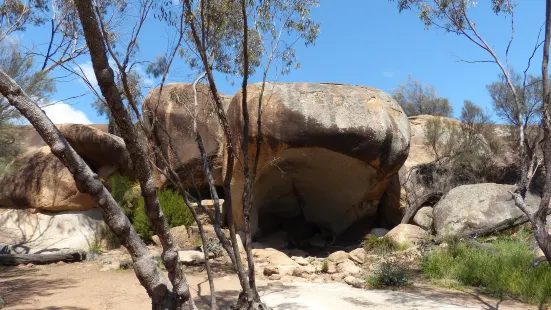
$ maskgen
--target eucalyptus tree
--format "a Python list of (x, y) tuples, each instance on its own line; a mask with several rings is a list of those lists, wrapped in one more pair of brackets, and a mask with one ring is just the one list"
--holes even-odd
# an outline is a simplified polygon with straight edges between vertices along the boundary
[[(534, 235), (547, 260), (551, 262), (551, 236), (547, 233), (546, 216), (550, 212), (549, 204), (551, 200), (551, 173), (546, 173), (544, 188), (540, 205), (536, 212), (531, 213), (526, 205), (525, 198), (530, 184), (541, 162), (536, 152), (531, 152), (527, 147), (525, 121), (528, 117), (524, 98), (515, 85), (515, 79), (509, 61), (510, 49), (515, 37), (515, 11), (516, 1), (508, 0), (494, 0), (490, 2), (492, 12), (497, 15), (505, 15), (510, 21), (510, 29), (505, 50), (501, 53), (495, 50), (492, 44), (486, 40), (478, 29), (471, 13), (478, 5), (478, 1), (470, 0), (396, 0), (400, 12), (406, 10), (419, 10), (419, 18), (424, 24), (426, 28), (436, 28), (465, 38), (475, 46), (486, 53), (489, 59), (471, 60), (461, 60), (468, 63), (492, 63), (498, 67), (502, 75), (503, 82), (507, 85), (511, 100), (514, 104), (511, 111), (513, 122), (517, 124), (518, 132), (518, 149), (520, 161), (520, 173), (521, 179), (515, 192), (511, 194), (515, 200), (516, 206), (522, 210), (525, 215), (523, 219), (515, 219), (515, 224), (530, 221), (534, 228)], [(543, 131), (543, 137), (537, 143), (542, 145), (543, 157), (543, 163), (547, 172), (551, 170), (551, 121), (548, 62), (549, 58), (549, 44), (551, 40), (551, 0), (545, 0), (546, 8), (542, 15), (544, 39), (540, 40), (541, 28), (538, 33), (537, 39), (524, 71), (522, 79), (525, 86), (528, 79), (528, 72), (532, 64), (532, 59), (539, 49), (543, 46), (543, 56), (541, 66), (541, 102), (537, 109), (541, 115), (541, 124)], [(496, 229), (488, 229), (487, 232), (492, 232)]]

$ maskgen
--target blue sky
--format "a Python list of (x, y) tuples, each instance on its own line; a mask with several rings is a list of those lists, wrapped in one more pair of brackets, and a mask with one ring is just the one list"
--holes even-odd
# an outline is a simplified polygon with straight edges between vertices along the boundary
[[(388, 92), (406, 81), (409, 73), (423, 83), (435, 85), (440, 96), (449, 98), (458, 117), (464, 99), (468, 99), (484, 107), (492, 107), (485, 85), (497, 80), (499, 69), (495, 64), (469, 64), (458, 61), (459, 57), (470, 60), (484, 60), (489, 58), (483, 51), (463, 37), (445, 33), (439, 29), (426, 30), (415, 12), (398, 12), (396, 3), (385, 0), (321, 0), (319, 7), (313, 10), (312, 17), (322, 25), (316, 45), (305, 48), (303, 44), (297, 45), (297, 52), (302, 68), (278, 79), (279, 81), (300, 82), (331, 82), (368, 85)], [(544, 20), (544, 0), (521, 0), (515, 11), (515, 39), (511, 48), (509, 63), (518, 71), (523, 70), (535, 44), (538, 31)], [(471, 11), (478, 29), (503, 60), (510, 34), (510, 19), (492, 13), (486, 0), (481, 0), (477, 7)], [(80, 122), (105, 123), (106, 119), (98, 115), (91, 106), (94, 98), (91, 94), (72, 100), (65, 100), (63, 104), (51, 107), (46, 110), (56, 123), (69, 122)], [(164, 52), (169, 36), (165, 27), (161, 23), (151, 22), (146, 25), (139, 40), (141, 48), (139, 54), (140, 59), (153, 60), (156, 55)], [(57, 85), (58, 91), (49, 99), (53, 102), (84, 93), (88, 89), (81, 80), (68, 80)], [(32, 28), (24, 34), (19, 34), (20, 42), (26, 46), (41, 46), (48, 28)], [(191, 82), (193, 78), (189, 69), (181, 60), (175, 67), (169, 78), (170, 81)], [(218, 78), (219, 90), (227, 94), (234, 94), (239, 89), (239, 83), (233, 85), (224, 78)], [(539, 74), (542, 53), (540, 49), (533, 61), (532, 73)], [(84, 70), (91, 70), (89, 55), (78, 60)], [(148, 88), (155, 85), (155, 80), (147, 80)], [(251, 77), (251, 82), (260, 81), (259, 76)]]

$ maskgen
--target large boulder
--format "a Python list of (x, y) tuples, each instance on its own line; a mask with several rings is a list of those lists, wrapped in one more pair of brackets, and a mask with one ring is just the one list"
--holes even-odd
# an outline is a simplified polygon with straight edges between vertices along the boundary
[(34, 253), (46, 254), (59, 251), (89, 250), (92, 245), (96, 242), (100, 242), (103, 235), (104, 227), (102, 214), (99, 209), (95, 209), (84, 211), (73, 211), (51, 212), (46, 211), (32, 214), (29, 210), (17, 209), (0, 208), (0, 243), (9, 244), (12, 252), (33, 254)]
[[(467, 185), (457, 187), (448, 192), (435, 206), (433, 212), (433, 220), (436, 233), (441, 236), (448, 236), (467, 235), (475, 232), (480, 229), (490, 227), (506, 220), (515, 218), (524, 214), (515, 205), (515, 203), (510, 193), (514, 191), (516, 187), (513, 185), (505, 185), (490, 183)], [(532, 212), (538, 208), (540, 199), (539, 196), (528, 193), (527, 197), (527, 201), (529, 208)]]
[[(379, 201), (392, 177), (401, 167), (408, 155), (410, 136), (409, 123), (405, 114), (393, 98), (382, 91), (371, 87), (323, 83), (267, 83), (262, 101), (263, 115), (262, 128), (263, 142), (261, 146), (258, 173), (254, 181), (253, 208), (251, 217), (253, 233), (283, 228), (291, 240), (308, 238), (320, 230), (333, 237), (342, 233), (359, 220), (375, 220)], [(257, 115), (261, 85), (254, 84), (247, 87), (250, 121), (249, 158), (254, 158), (256, 153)], [(243, 229), (242, 196), (244, 183), (242, 165), (236, 165), (232, 182), (232, 198), (233, 214), (239, 229)], [(233, 145), (241, 146), (242, 135), (241, 91), (234, 96), (228, 110), (228, 118), (236, 139)], [(244, 155), (238, 150), (239, 162), (243, 162)], [(367, 232), (371, 222), (365, 221)]]
[[(203, 84), (197, 84), (197, 117), (194, 116), (195, 93), (192, 84), (182, 83), (171, 83), (163, 86), (162, 90), (158, 87), (149, 92), (143, 103), (144, 117), (151, 127), (158, 147), (163, 156), (157, 156), (157, 165), (165, 168), (166, 162), (178, 173), (183, 181), (190, 187), (194, 186), (194, 182), (199, 186), (207, 184), (202, 167), (203, 167), (193, 128), (194, 120), (196, 121), (197, 129), (202, 138), (207, 155), (213, 169), (214, 178), (217, 185), (222, 185), (222, 175), (224, 136), (215, 111), (215, 105), (212, 94), (207, 86)], [(164, 176), (156, 173), (156, 181), (158, 186), (163, 186), (166, 181)], [(226, 110), (229, 103), (229, 98), (220, 94)]]
[[(98, 206), (89, 195), (80, 193), (69, 170), (54, 156), (47, 145), (36, 149), (33, 149), (19, 157), (12, 163), (12, 171), (0, 177), (0, 207), (17, 208), (26, 208), (51, 211), (74, 210), (87, 210)], [(125, 148), (125, 144), (120, 138), (86, 125), (68, 124), (70, 125), (57, 125), (61, 132), (74, 149), (102, 179), (106, 179), (113, 171), (120, 170), (130, 173), (130, 160)]]

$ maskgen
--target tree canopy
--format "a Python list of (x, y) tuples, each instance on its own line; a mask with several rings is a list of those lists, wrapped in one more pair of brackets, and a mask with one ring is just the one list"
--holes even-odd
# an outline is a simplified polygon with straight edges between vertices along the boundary
[(423, 114), (439, 116), (452, 117), (453, 115), (453, 109), (447, 98), (439, 97), (435, 88), (433, 85), (424, 85), (410, 75), (407, 83), (401, 85), (392, 91), (393, 98), (397, 101), (408, 116), (423, 115)]

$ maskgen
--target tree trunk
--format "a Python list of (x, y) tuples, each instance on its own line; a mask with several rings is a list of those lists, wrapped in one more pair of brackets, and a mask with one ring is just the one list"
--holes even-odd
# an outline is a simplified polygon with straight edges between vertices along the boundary
[(57, 254), (0, 254), (0, 265), (10, 265), (27, 264), (29, 263), (38, 265), (55, 263), (60, 262), (64, 262), (69, 263), (82, 261), (86, 259), (86, 252), (80, 251), (82, 252), (77, 252)]
[[(90, 53), (94, 71), (101, 91), (110, 109), (113, 118), (128, 149), (132, 162), (134, 172), (139, 180), (147, 216), (155, 233), (159, 236), (163, 249), (162, 257), (173, 287), (173, 296), (177, 309), (190, 309), (194, 307), (187, 282), (166, 220), (160, 207), (153, 178), (152, 171), (143, 142), (140, 138), (128, 112), (125, 107), (115, 81), (114, 71), (109, 66), (105, 42), (99, 27), (97, 18), (93, 9), (92, 0), (78, 0), (75, 5), (81, 22), (84, 34)], [(158, 304), (154, 299), (154, 304)]]
[(152, 299), (154, 305), (167, 305), (163, 310), (174, 309), (174, 301), (168, 289), (168, 284), (161, 270), (143, 242), (138, 235), (128, 219), (98, 177), (74, 150), (59, 131), (44, 113), (7, 74), (0, 70), (0, 93), (28, 120), (50, 148), (52, 152), (70, 171), (80, 192), (88, 194), (96, 201), (102, 210), (105, 222), (111, 230), (128, 250), (134, 263), (134, 270), (137, 277)]
[(544, 191), (538, 211), (532, 217), (531, 221), (534, 226), (534, 236), (538, 244), (549, 262), (551, 264), (551, 237), (548, 232), (546, 217), (549, 212), (549, 205), (551, 198), (551, 117), (550, 112), (551, 103), (549, 79), (548, 65), (549, 57), (549, 47), (551, 39), (551, 0), (546, 0), (545, 38), (543, 47), (542, 72), (543, 93), (542, 124), (544, 135), (543, 151), (544, 163), (546, 170), (546, 174), (544, 186)]

